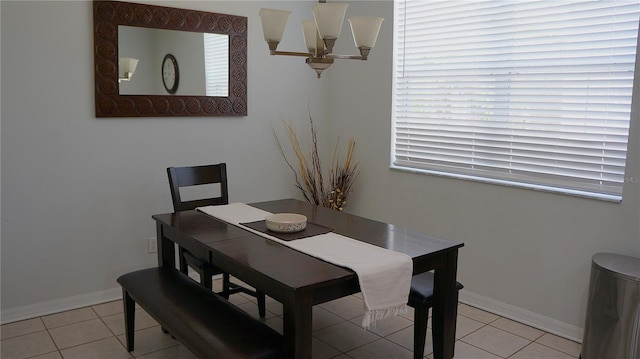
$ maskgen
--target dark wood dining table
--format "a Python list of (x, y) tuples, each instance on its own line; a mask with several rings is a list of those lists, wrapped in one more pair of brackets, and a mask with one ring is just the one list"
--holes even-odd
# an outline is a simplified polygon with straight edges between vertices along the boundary
[[(310, 359), (312, 351), (312, 306), (360, 292), (357, 275), (349, 269), (331, 264), (212, 217), (198, 210), (153, 215), (157, 229), (159, 265), (175, 267), (175, 245), (181, 246), (196, 255), (209, 261), (219, 268), (283, 304), (283, 329), (285, 358)], [(294, 199), (285, 199), (249, 204), (255, 207), (273, 213), (287, 212), (305, 214), (309, 222), (329, 227), (336, 233), (384, 248), (407, 254), (413, 259), (413, 274), (434, 270), (435, 275), (432, 325), (434, 358), (453, 358), (457, 309), (456, 280), (458, 250), (463, 243), (433, 237), (414, 230), (320, 207)]]

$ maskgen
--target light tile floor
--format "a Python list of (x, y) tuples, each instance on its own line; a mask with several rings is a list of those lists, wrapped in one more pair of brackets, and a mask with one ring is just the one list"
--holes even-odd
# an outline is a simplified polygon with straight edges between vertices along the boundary
[[(20, 359), (24, 358), (43, 359), (118, 359), (122, 358), (161, 359), (195, 358), (190, 352), (168, 335), (162, 333), (157, 322), (141, 309), (136, 311), (136, 346), (134, 352), (128, 353), (125, 348), (123, 311), (121, 300), (3, 325), (0, 329), (1, 359)], [(315, 306), (313, 313), (313, 358), (360, 358), (371, 359), (412, 358), (413, 328), (413, 314), (412, 309), (405, 315), (380, 321), (372, 331), (363, 331), (359, 325), (362, 315), (362, 300), (359, 294)], [(577, 358), (580, 353), (580, 344), (461, 303), (458, 312), (455, 357), (459, 359), (505, 358), (522, 359), (552, 359)], [(266, 323), (278, 331), (282, 332), (282, 305), (268, 297)], [(232, 302), (257, 318), (258, 314), (254, 298), (239, 294), (231, 297)], [(431, 334), (428, 330), (425, 358), (432, 358)]]

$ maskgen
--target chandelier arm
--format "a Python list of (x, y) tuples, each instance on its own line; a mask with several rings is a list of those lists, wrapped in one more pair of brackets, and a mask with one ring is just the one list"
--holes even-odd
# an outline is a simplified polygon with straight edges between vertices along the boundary
[(270, 54), (273, 55), (291, 56), (308, 57), (313, 57), (314, 55), (310, 53), (300, 52), (277, 51), (271, 51)]
[(325, 58), (326, 57), (328, 58), (347, 59), (354, 59), (366, 61), (370, 52), (371, 48), (367, 47), (359, 47), (360, 55), (348, 55), (330, 54), (326, 54)]
[[(260, 16), (263, 22), (263, 31), (271, 55), (306, 57), (306, 62), (317, 74), (318, 79), (322, 72), (333, 64), (334, 59), (348, 59), (366, 61), (371, 49), (375, 44), (383, 18), (374, 18), (363, 16), (350, 17), (351, 28), (355, 43), (360, 53), (359, 55), (350, 55), (334, 54), (333, 50), (336, 40), (340, 33), (337, 22), (339, 17), (341, 23), (344, 19), (347, 4), (336, 4), (336, 7), (325, 5), (317, 5), (313, 7), (314, 20), (303, 20), (302, 25), (305, 42), (308, 52), (276, 51), (282, 37), (287, 20), (291, 12), (287, 11), (268, 9), (260, 9)], [(317, 0), (321, 4), (326, 3), (326, 0)]]
[(360, 55), (350, 55), (332, 54), (328, 54), (324, 57), (328, 58), (339, 59), (347, 59), (362, 60), (366, 61), (367, 59), (367, 57)]

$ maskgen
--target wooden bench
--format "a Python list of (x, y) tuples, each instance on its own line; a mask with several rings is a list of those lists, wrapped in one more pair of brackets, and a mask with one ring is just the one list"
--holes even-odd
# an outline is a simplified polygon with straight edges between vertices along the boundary
[(116, 279), (123, 289), (123, 295), (127, 349), (130, 353), (134, 348), (135, 303), (137, 303), (153, 317), (161, 326), (199, 358), (281, 358), (283, 342), (282, 336), (274, 330), (233, 305), (220, 296), (203, 287), (177, 270), (170, 268), (157, 267), (128, 273)]

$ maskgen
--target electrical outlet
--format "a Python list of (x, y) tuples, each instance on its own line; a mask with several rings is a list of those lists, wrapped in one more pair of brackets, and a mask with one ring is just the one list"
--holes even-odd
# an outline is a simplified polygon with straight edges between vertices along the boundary
[(156, 253), (157, 251), (157, 241), (156, 237), (150, 237), (148, 240), (148, 253), (151, 254)]

